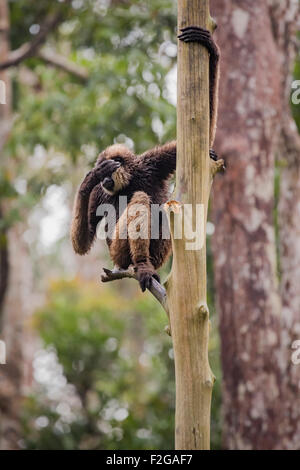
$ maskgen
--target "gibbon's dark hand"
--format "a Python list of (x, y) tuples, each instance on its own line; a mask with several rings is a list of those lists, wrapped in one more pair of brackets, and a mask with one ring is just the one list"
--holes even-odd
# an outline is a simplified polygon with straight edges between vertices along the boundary
[(215, 161), (219, 160), (218, 159), (218, 156), (214, 150), (212, 149), (210, 149), (210, 158)]
[(120, 163), (113, 160), (104, 160), (100, 165), (95, 167), (89, 172), (87, 174), (84, 180), (81, 185), (80, 189), (80, 193), (86, 195), (90, 193), (95, 186), (104, 180), (107, 176), (111, 176), (120, 166)]
[(208, 30), (195, 26), (191, 26), (180, 29), (181, 33), (178, 37), (178, 39), (186, 43), (191, 42), (197, 42), (206, 47), (209, 53), (218, 57), (219, 55), (219, 51), (213, 39), (211, 34)]
[(142, 292), (145, 292), (145, 290), (150, 288), (152, 284), (152, 280), (154, 279), (159, 282), (160, 282), (160, 278), (159, 276), (151, 265), (147, 263), (143, 263), (143, 264), (138, 265), (137, 270), (138, 279)]
[(181, 33), (177, 36), (181, 41), (186, 42), (201, 42), (202, 39), (206, 39), (206, 40), (211, 38), (211, 32), (203, 28), (196, 26), (189, 26), (181, 29), (180, 30)]
[(117, 161), (109, 159), (110, 160), (104, 160), (100, 165), (95, 168), (96, 174), (99, 180), (98, 182), (99, 182), (103, 181), (105, 177), (110, 177), (121, 165), (121, 163)]

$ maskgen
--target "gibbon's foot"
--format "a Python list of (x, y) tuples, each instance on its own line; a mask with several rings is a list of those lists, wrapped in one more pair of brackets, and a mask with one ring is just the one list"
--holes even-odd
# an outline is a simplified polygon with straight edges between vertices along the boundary
[(218, 57), (219, 56), (219, 52), (210, 32), (208, 30), (195, 26), (191, 26), (180, 29), (181, 33), (178, 37), (178, 39), (186, 43), (191, 42), (197, 42), (206, 47), (209, 53), (214, 55)]
[(80, 187), (80, 193), (84, 195), (88, 195), (96, 185), (103, 181), (107, 176), (111, 176), (120, 166), (120, 163), (113, 160), (104, 160), (101, 164), (92, 169), (90, 172), (88, 172)]
[(142, 264), (137, 265), (136, 269), (137, 273), (137, 276), (142, 292), (145, 292), (145, 290), (150, 288), (152, 284), (152, 279), (154, 279), (160, 282), (160, 278), (158, 274), (155, 271), (151, 264), (146, 263), (142, 263)]
[(209, 152), (210, 154), (210, 158), (215, 161), (219, 160), (218, 159), (218, 156), (214, 150), (212, 149), (211, 148)]

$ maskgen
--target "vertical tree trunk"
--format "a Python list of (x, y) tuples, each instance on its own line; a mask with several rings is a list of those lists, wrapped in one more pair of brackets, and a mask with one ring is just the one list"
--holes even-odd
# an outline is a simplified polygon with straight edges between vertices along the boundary
[(300, 366), (291, 362), (293, 341), (300, 339), (300, 297), (299, 293), (300, 277), (300, 224), (299, 220), (300, 210), (300, 137), (292, 116), (289, 104), (290, 98), (293, 67), (297, 50), (295, 38), (299, 28), (300, 12), (300, 3), (296, 1), (282, 0), (272, 2), (271, 14), (272, 22), (282, 68), (282, 117), (281, 140), (278, 155), (280, 178), (280, 194), (278, 210), (279, 245), (281, 282), (280, 283), (280, 290), (282, 301), (282, 347), (284, 371), (282, 379), (282, 401), (284, 408), (284, 413), (282, 425), (282, 449), (299, 449), (300, 435)]
[[(0, 89), (1, 93), (0, 100), (0, 154), (6, 142), (10, 128), (11, 116), (11, 85), (9, 75), (5, 72), (0, 72)], [(1, 328), (1, 313), (3, 302), (7, 287), (8, 281), (8, 261), (7, 238), (5, 229), (3, 227), (0, 231), (0, 330)], [(7, 3), (6, 1), (2, 0), (0, 2), (0, 61), (5, 60), (7, 57), (9, 50), (8, 34), (9, 30), (9, 19)], [(3, 209), (0, 199), (0, 222), (3, 217)]]
[[(0, 156), (7, 139), (10, 127), (11, 117), (11, 84), (9, 76), (7, 72), (0, 71), (0, 89), (1, 93), (0, 100)], [(0, 329), (1, 327), (1, 316), (2, 306), (7, 287), (8, 279), (8, 256), (6, 230), (2, 227), (0, 230)], [(6, 0), (0, 0), (0, 61), (6, 60), (9, 50), (9, 43), (8, 39), (9, 29), (9, 19), (8, 8)], [(2, 222), (3, 216), (3, 211), (2, 202), (0, 199), (0, 219)]]
[[(7, 304), (5, 301), (3, 309), (1, 304), (0, 338), (6, 342), (7, 364), (0, 366), (0, 449), (13, 449), (17, 448), (18, 432), (19, 425), (16, 417), (16, 410), (18, 409), (19, 393), (21, 383), (20, 379), (21, 357), (19, 348), (15, 349), (15, 345), (19, 343), (17, 339), (18, 333), (15, 336), (12, 331), (7, 331), (9, 324), (14, 318), (6, 318), (7, 308)], [(12, 115), (11, 102), (11, 83), (8, 71), (0, 71), (0, 79), (5, 85), (1, 87), (5, 94), (4, 99), (0, 105), (0, 154), (5, 146), (9, 134)], [(8, 4), (6, 0), (0, 0), (0, 62), (5, 61), (9, 52), (9, 31), (10, 27), (9, 18)], [(9, 267), (8, 240), (7, 233), (2, 231), (1, 264), (2, 301), (4, 299), (9, 302), (7, 295), (5, 296), (8, 284), (8, 265)], [(3, 213), (3, 203), (1, 200), (1, 216)]]
[[(24, 313), (29, 302), (31, 293), (29, 285), (31, 272), (28, 266), (28, 260), (27, 253), (22, 240), (23, 230), (19, 224), (1, 235), (2, 251), (4, 258), (4, 265), (1, 257), (1, 270), (2, 279), (5, 284), (5, 294), (3, 308), (1, 308), (0, 329), (0, 339), (6, 342), (6, 365), (0, 365), (0, 449), (10, 450), (19, 448), (20, 430), (20, 404), (24, 373), (23, 340), (23, 333)], [(10, 133), (12, 116), (11, 97), (11, 85), (9, 72), (0, 72), (0, 78), (5, 84), (6, 95), (4, 104), (0, 104), (0, 154)], [(0, 63), (6, 59), (9, 51), (9, 17), (8, 4), (6, 0), (0, 0)], [(1, 201), (2, 211), (6, 204)], [(8, 269), (9, 264), (9, 284), (7, 281)]]
[(26, 247), (22, 239), (25, 227), (20, 223), (15, 225), (8, 231), (9, 249), (9, 260), (10, 272), (8, 289), (6, 294), (3, 311), (3, 320), (0, 335), (6, 344), (6, 365), (0, 366), (0, 449), (5, 450), (19, 449), (21, 419), (20, 415), (21, 409), (21, 401), (24, 394), (24, 387), (29, 385), (28, 374), (30, 374), (32, 354), (31, 347), (33, 338), (29, 334), (26, 328), (26, 320), (33, 310), (32, 277), (31, 265)]
[[(208, 76), (208, 52), (198, 44), (193, 43), (187, 44), (179, 42), (178, 49), (178, 101), (177, 114), (178, 118), (177, 141), (177, 164), (175, 197), (177, 202), (172, 205), (175, 210), (185, 204), (192, 204), (193, 227), (196, 225), (196, 208), (199, 204), (203, 211), (197, 227), (205, 241), (199, 250), (188, 250), (185, 244), (191, 240), (174, 238), (174, 231), (176, 224), (175, 216), (171, 214), (171, 227), (173, 246), (173, 261), (172, 272), (167, 284), (168, 302), (175, 359), (176, 389), (176, 422), (175, 443), (176, 449), (210, 449), (210, 412), (212, 388), (214, 379), (208, 361), (209, 314), (206, 302), (206, 248), (205, 243), (206, 217), (210, 186), (209, 145), (209, 99)], [(178, 28), (195, 25), (209, 28), (209, 0), (178, 0)], [(184, 229), (187, 229), (188, 219), (184, 217)]]
[[(0, 72), (0, 90), (1, 94), (0, 99), (0, 156), (8, 136), (11, 118), (11, 86), (9, 77), (7, 72)], [(7, 238), (5, 229), (3, 227), (0, 231), (0, 332), (1, 330), (1, 312), (8, 282), (8, 261)], [(8, 36), (9, 26), (9, 19), (7, 5), (6, 1), (0, 0), (0, 61), (5, 60), (7, 57), (9, 50)], [(3, 218), (3, 208), (0, 199), (0, 222)]]
[(215, 281), (220, 322), (223, 374), (224, 446), (231, 449), (272, 449), (280, 446), (280, 425), (282, 414), (281, 390), (280, 321), (281, 306), (277, 285), (274, 226), (273, 221), (274, 193), (274, 172), (275, 154), (281, 122), (281, 69), (267, 2), (213, 0), (212, 12), (218, 17), (218, 41), (222, 48), (222, 72), (219, 124), (217, 135), (216, 150), (226, 160), (227, 168), (226, 176), (218, 179), (215, 186), (213, 215), (216, 231), (213, 242), (215, 269)]
[(300, 339), (300, 297), (299, 293), (300, 277), (300, 250), (299, 246), (300, 234), (300, 226), (299, 221), (300, 209), (300, 138), (290, 115), (285, 112), (286, 118), (285, 127), (288, 122), (288, 128), (283, 130), (281, 150), (279, 157), (283, 165), (280, 171), (280, 200), (278, 210), (280, 267), (281, 275), (280, 289), (282, 301), (282, 344), (283, 364), (282, 391), (284, 414), (282, 425), (282, 449), (299, 449), (300, 437), (300, 365), (292, 363), (293, 343)]
[[(5, 90), (5, 100), (6, 104), (0, 104), (0, 154), (5, 144), (11, 127), (11, 83), (9, 75), (7, 71), (0, 71), (0, 79), (4, 84), (4, 88), (2, 85), (1, 90)], [(10, 27), (9, 22), (9, 18), (8, 5), (6, 0), (1, 0), (0, 3), (0, 60), (1, 62), (6, 60), (8, 56), (9, 50), (9, 31)]]

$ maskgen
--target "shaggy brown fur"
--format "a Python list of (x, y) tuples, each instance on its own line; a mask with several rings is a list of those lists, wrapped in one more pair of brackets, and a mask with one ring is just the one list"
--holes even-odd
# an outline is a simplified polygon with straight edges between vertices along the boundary
[[(103, 204), (112, 204), (116, 211), (116, 222), (113, 233), (107, 237), (107, 242), (113, 262), (120, 268), (126, 269), (131, 264), (135, 265), (142, 290), (150, 286), (153, 278), (160, 279), (155, 271), (167, 260), (171, 252), (171, 240), (162, 238), (161, 222), (159, 228), (159, 239), (150, 238), (151, 204), (163, 205), (168, 200), (168, 179), (176, 168), (176, 142), (174, 141), (163, 146), (152, 149), (139, 156), (134, 155), (127, 147), (118, 144), (110, 146), (99, 155), (94, 169), (87, 174), (78, 191), (75, 202), (71, 233), (72, 242), (75, 252), (82, 255), (88, 252), (95, 238), (97, 226), (102, 218), (96, 214), (97, 208)], [(218, 61), (219, 55), (217, 47), (213, 41), (209, 32), (196, 27), (184, 28), (179, 38), (185, 42), (196, 41), (206, 46), (210, 55), (210, 140), (212, 145), (214, 139), (217, 115), (218, 77)], [(127, 196), (127, 207), (120, 216), (119, 212), (120, 196)], [(130, 227), (137, 226), (147, 236), (136, 237)], [(135, 204), (142, 204), (141, 212), (133, 214), (131, 210)], [(215, 153), (211, 149), (210, 154), (211, 158), (216, 159)], [(119, 236), (125, 231), (126, 237)]]
[[(89, 172), (80, 187), (76, 197), (71, 232), (71, 236), (74, 249), (78, 254), (85, 254), (90, 248), (95, 238), (97, 226), (102, 218), (96, 215), (97, 208), (102, 204), (112, 204), (116, 210), (116, 224), (114, 232), (107, 240), (112, 260), (119, 267), (125, 269), (131, 264), (136, 267), (141, 285), (143, 289), (150, 286), (152, 276), (159, 278), (155, 272), (167, 259), (171, 250), (171, 243), (169, 239), (150, 239), (151, 204), (162, 204), (168, 200), (168, 179), (176, 167), (176, 142), (172, 142), (161, 147), (157, 147), (137, 157), (125, 147), (120, 145), (113, 145), (100, 154), (93, 170)], [(139, 217), (139, 225), (147, 224), (146, 230), (147, 238), (134, 238), (129, 229), (126, 239), (119, 238), (119, 234), (134, 223), (136, 217)], [(127, 196), (127, 209), (119, 217), (119, 196)], [(130, 215), (130, 208), (136, 204), (141, 204), (143, 209), (142, 214)], [(143, 231), (143, 227), (139, 228)]]

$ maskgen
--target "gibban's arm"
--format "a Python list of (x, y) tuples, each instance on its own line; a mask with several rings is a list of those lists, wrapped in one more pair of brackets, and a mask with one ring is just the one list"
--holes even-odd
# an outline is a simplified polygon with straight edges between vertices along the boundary
[(146, 169), (153, 174), (154, 174), (157, 179), (163, 180), (168, 178), (176, 169), (176, 141), (174, 140), (162, 146), (158, 146), (154, 148), (143, 153), (140, 157), (141, 166)]
[(83, 255), (89, 251), (95, 239), (97, 224), (104, 218), (96, 215), (96, 213), (98, 206), (104, 203), (108, 203), (110, 198), (103, 191), (100, 182), (90, 191), (86, 191), (86, 188), (81, 186), (78, 191), (75, 200), (72, 220), (71, 229), (71, 238), (74, 251), (78, 254)]
[(82, 255), (88, 252), (92, 244), (94, 238), (93, 234), (89, 232), (88, 213), (89, 200), (90, 194), (86, 194), (81, 192), (79, 188), (75, 198), (72, 220), (71, 227), (71, 238), (74, 251), (78, 254)]

